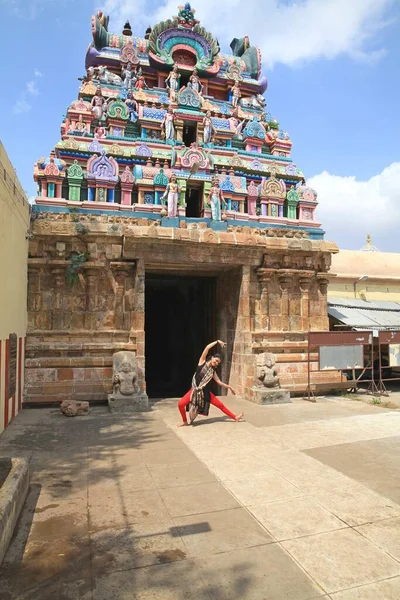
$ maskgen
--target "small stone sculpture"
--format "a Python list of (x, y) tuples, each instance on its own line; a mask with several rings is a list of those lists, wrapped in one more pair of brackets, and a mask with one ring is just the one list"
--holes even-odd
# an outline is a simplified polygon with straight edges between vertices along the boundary
[(89, 410), (89, 402), (77, 402), (69, 400), (66, 400), (61, 403), (60, 408), (60, 412), (66, 416), (70, 417), (79, 416), (84, 416), (88, 414)]
[(146, 394), (141, 392), (138, 382), (138, 369), (136, 357), (134, 352), (122, 351), (113, 354), (113, 377), (112, 381), (113, 387), (113, 393), (108, 396), (108, 401), (110, 412), (129, 411), (139, 411), (148, 410), (148, 399)]
[(271, 353), (261, 353), (257, 357), (256, 383), (257, 387), (262, 387), (269, 388), (280, 387), (278, 373), (275, 367), (275, 356)]
[(135, 365), (128, 362), (123, 362), (118, 371), (113, 373), (113, 389), (114, 395), (120, 394), (124, 396), (129, 396), (139, 392), (139, 388), (136, 382), (137, 376), (137, 369)]
[(262, 353), (255, 356), (256, 366), (256, 374), (254, 386), (251, 389), (251, 393), (250, 400), (260, 405), (270, 405), (275, 404), (290, 403), (290, 391), (281, 388), (277, 371), (275, 365), (275, 356), (271, 353)]

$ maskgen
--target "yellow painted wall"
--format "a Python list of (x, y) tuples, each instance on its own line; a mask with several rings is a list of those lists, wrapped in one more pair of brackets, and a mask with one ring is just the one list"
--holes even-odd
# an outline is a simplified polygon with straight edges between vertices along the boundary
[(387, 301), (400, 302), (400, 283), (394, 283), (384, 279), (380, 283), (376, 282), (372, 283), (362, 282), (356, 284), (356, 295), (355, 297), (353, 281), (346, 284), (333, 281), (329, 284), (328, 291), (329, 298), (337, 297), (348, 298), (355, 299), (353, 298), (375, 301)]
[[(29, 228), (30, 214), (29, 203), (10, 162), (3, 146), (0, 141), (0, 340), (1, 346), (0, 369), (0, 433), (4, 428), (8, 412), (8, 423), (18, 411), (18, 400), (22, 399), (23, 383), (24, 352), (27, 320), (27, 267), (28, 245), (26, 235)], [(18, 340), (17, 373), (17, 389), (14, 397), (8, 399), (7, 406), (5, 406), (6, 390), (6, 343), (10, 333), (16, 333)], [(21, 378), (18, 377), (18, 364), (21, 364)]]
[[(330, 274), (334, 276), (330, 282), (328, 290), (329, 297), (335, 297), (354, 298), (370, 300), (400, 302), (400, 253), (341, 250), (333, 256)], [(368, 276), (368, 280), (357, 281), (361, 276)], [(356, 296), (354, 292), (354, 282), (356, 283)]]

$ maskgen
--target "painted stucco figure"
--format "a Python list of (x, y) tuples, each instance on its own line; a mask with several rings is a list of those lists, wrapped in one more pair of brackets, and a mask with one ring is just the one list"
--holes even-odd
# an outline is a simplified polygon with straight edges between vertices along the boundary
[(189, 79), (188, 86), (200, 94), (202, 93), (203, 86), (198, 75), (197, 69), (194, 69), (192, 74)]
[(170, 107), (167, 112), (165, 114), (162, 122), (162, 126), (165, 132), (165, 136), (166, 140), (174, 140), (175, 138), (175, 128), (174, 126), (175, 116), (173, 111)]
[(135, 86), (137, 80), (137, 76), (136, 71), (132, 68), (132, 64), (130, 63), (129, 62), (126, 66), (122, 66), (122, 75), (124, 88), (127, 90), (132, 90)]
[(169, 91), (169, 97), (172, 102), (176, 101), (176, 97), (179, 89), (180, 75), (178, 70), (178, 66), (175, 64), (172, 70), (167, 77), (165, 81), (166, 86)]
[(171, 174), (170, 180), (164, 193), (161, 198), (162, 199), (167, 198), (168, 212), (168, 217), (172, 217), (172, 218), (177, 216), (177, 211), (180, 189), (179, 185), (177, 183), (177, 179), (175, 174)]
[(212, 136), (214, 130), (211, 118), (211, 112), (207, 111), (206, 115), (203, 120), (203, 140), (205, 144), (209, 144), (211, 142)]
[(241, 93), (240, 86), (237, 80), (231, 88), (232, 96), (232, 105), (236, 108), (241, 97)]
[(129, 92), (126, 100), (125, 103), (128, 108), (129, 114), (129, 120), (134, 123), (138, 120), (138, 104), (134, 98), (131, 92)]
[(106, 99), (103, 97), (102, 92), (100, 86), (96, 91), (95, 95), (92, 99), (91, 104), (92, 111), (96, 119), (100, 121), (103, 117), (104, 112), (106, 105)]
[(212, 216), (213, 221), (222, 221), (222, 216), (221, 207), (226, 205), (223, 194), (222, 190), (220, 188), (219, 181), (217, 177), (215, 177), (212, 182), (212, 186), (209, 193), (208, 200), (211, 208)]

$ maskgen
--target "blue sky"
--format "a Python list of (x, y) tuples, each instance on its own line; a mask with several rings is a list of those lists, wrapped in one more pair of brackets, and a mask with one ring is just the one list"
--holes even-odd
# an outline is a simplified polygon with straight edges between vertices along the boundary
[[(296, 2), (273, 0), (219, 0), (200, 0), (197, 5), (197, 16), (205, 26), (217, 36), (224, 51), (228, 51), (230, 39), (248, 34), (252, 43), (261, 46), (269, 86), (266, 95), (268, 109), (288, 132), (293, 142), (293, 159), (302, 169), (319, 195), (319, 217), (327, 231), (327, 238), (335, 240), (341, 247), (355, 249), (362, 247), (367, 233), (371, 233), (375, 245), (385, 251), (399, 251), (398, 234), (400, 223), (400, 138), (398, 65), (400, 49), (399, 2), (395, 0), (301, 0)], [(47, 155), (59, 138), (61, 121), (67, 107), (77, 96), (79, 85), (77, 78), (84, 75), (84, 57), (91, 38), (90, 18), (98, 6), (90, 0), (0, 0), (2, 19), (2, 86), (0, 120), (0, 136), (28, 195), (35, 195), (35, 185), (32, 178), (33, 164), (39, 157)], [(146, 26), (176, 13), (177, 0), (105, 0), (102, 7), (110, 17), (110, 31), (120, 32), (122, 21), (129, 17), (135, 35), (143, 35)]]

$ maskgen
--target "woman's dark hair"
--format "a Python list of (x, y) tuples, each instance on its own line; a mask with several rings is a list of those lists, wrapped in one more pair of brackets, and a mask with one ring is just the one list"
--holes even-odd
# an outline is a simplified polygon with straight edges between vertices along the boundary
[(214, 353), (216, 354), (213, 354), (209, 357), (212, 358), (216, 358), (220, 360), (222, 363), (222, 358), (220, 354), (218, 353)]

